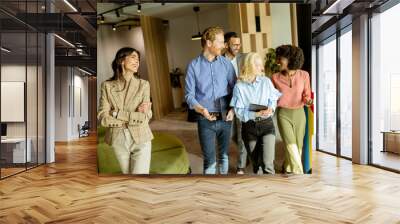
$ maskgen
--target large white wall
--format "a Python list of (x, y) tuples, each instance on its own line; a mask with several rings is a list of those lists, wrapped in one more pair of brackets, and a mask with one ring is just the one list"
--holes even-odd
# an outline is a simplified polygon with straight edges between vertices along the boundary
[[(69, 67), (56, 67), (55, 94), (55, 141), (67, 141), (79, 138), (78, 128), (78, 124), (83, 125), (85, 121), (88, 121), (88, 78), (75, 68)], [(80, 88), (80, 104), (79, 102), (78, 91)], [(82, 112), (80, 113), (78, 105), (81, 105)]]
[[(291, 25), (290, 8), (290, 4), (286, 3), (272, 3), (274, 4), (270, 4), (271, 11), (272, 27), (272, 48), (275, 48), (283, 44), (292, 44)], [(300, 29), (298, 32), (302, 32)]]
[[(195, 14), (193, 13), (182, 17), (179, 17), (169, 20), (169, 27), (167, 33), (167, 42), (168, 56), (170, 69), (178, 67), (183, 71), (185, 71), (188, 63), (195, 57), (199, 55), (201, 51), (201, 47), (200, 40), (191, 41), (191, 36), (198, 33)], [(219, 26), (223, 28), (225, 32), (229, 29), (228, 13), (226, 7), (220, 7), (208, 10), (199, 12), (199, 17), (200, 33), (206, 28), (212, 26)]]

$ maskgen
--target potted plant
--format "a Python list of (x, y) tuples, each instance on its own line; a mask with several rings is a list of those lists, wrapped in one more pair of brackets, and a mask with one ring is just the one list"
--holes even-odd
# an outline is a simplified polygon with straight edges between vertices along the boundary
[(180, 76), (183, 76), (183, 74), (179, 68), (175, 68), (175, 70), (174, 68), (170, 74), (170, 78), (171, 86), (173, 88), (182, 88), (180, 81)]
[(276, 60), (276, 56), (275, 49), (271, 48), (269, 48), (265, 58), (265, 72), (266, 76), (270, 77), (271, 78), (272, 74), (273, 74), (280, 71), (280, 67)]

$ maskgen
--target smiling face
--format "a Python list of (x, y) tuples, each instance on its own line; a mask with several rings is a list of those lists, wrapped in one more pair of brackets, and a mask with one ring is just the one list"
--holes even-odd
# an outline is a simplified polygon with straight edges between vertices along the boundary
[(241, 46), (240, 38), (233, 37), (232, 36), (226, 45), (228, 46), (226, 46), (229, 52), (234, 56), (235, 56), (239, 53)]
[(124, 60), (123, 60), (121, 64), (126, 72), (130, 72), (137, 73), (139, 66), (139, 57), (138, 53), (134, 51), (130, 55), (126, 56)]
[(254, 73), (258, 75), (264, 73), (264, 67), (262, 59), (259, 57), (255, 57), (253, 65)]
[(208, 50), (212, 55), (217, 56), (221, 55), (223, 50), (225, 46), (224, 45), (224, 38), (223, 33), (219, 33), (215, 35), (215, 40), (211, 41), (212, 40), (207, 40), (207, 46)]
[(289, 62), (287, 58), (283, 57), (279, 57), (277, 61), (278, 62), (280, 66), (280, 70), (283, 71), (288, 71), (288, 62)]

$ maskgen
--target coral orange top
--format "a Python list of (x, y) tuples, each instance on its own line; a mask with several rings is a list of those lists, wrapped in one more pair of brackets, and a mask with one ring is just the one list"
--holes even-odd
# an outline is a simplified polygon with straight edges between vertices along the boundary
[(282, 75), (281, 73), (276, 73), (272, 75), (272, 81), (275, 86), (283, 95), (279, 98), (277, 107), (280, 107), (290, 109), (297, 109), (303, 107), (307, 101), (311, 99), (310, 79), (307, 71), (301, 70), (296, 70), (295, 74), (291, 77)]

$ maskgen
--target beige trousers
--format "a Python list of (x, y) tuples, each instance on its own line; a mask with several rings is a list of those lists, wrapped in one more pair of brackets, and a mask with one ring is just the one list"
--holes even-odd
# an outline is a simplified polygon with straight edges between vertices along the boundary
[(140, 144), (136, 144), (133, 139), (128, 129), (121, 129), (120, 133), (117, 135), (115, 140), (113, 140), (112, 145), (113, 149), (121, 167), (122, 173), (127, 174), (149, 174), (151, 158), (151, 141)]

